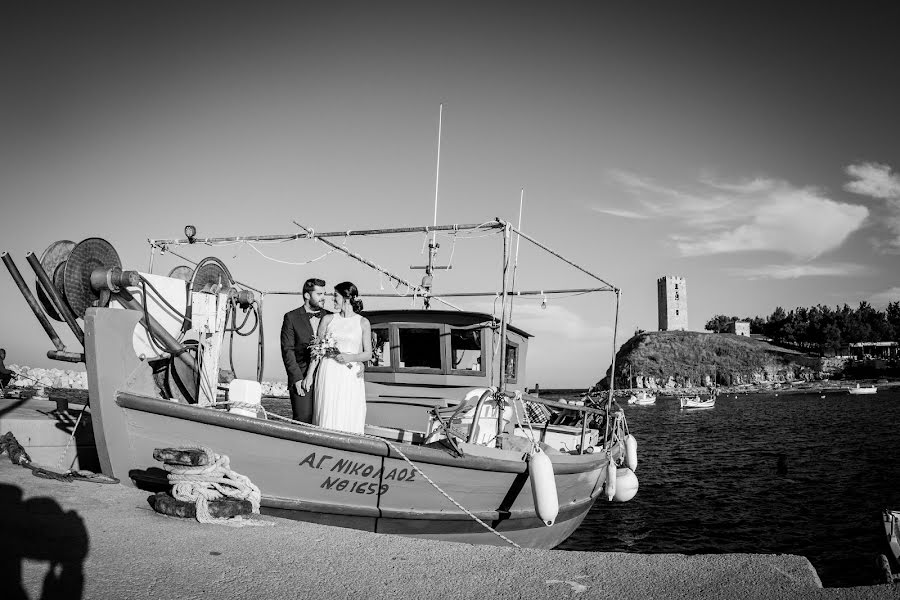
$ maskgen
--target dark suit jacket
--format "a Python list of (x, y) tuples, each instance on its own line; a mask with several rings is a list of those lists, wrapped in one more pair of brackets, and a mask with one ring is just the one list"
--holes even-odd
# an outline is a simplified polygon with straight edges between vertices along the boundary
[[(312, 328), (309, 314), (302, 306), (285, 314), (281, 332), (281, 346), (282, 356), (288, 378), (288, 387), (292, 392), (296, 382), (304, 379), (311, 358), (308, 347), (316, 332)], [(323, 311), (322, 316), (328, 313)]]

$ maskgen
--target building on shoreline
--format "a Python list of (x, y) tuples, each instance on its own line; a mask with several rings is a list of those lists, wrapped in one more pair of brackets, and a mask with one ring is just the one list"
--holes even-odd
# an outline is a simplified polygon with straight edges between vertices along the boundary
[(742, 321), (738, 320), (732, 322), (727, 325), (725, 332), (747, 337), (750, 337), (750, 322), (746, 321)]

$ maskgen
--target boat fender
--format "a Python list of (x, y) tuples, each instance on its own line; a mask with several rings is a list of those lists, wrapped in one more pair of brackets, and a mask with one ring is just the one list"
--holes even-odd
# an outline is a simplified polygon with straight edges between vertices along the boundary
[(626, 502), (632, 499), (637, 493), (639, 485), (638, 479), (635, 473), (629, 468), (621, 468), (617, 470), (614, 497), (613, 499), (618, 502)]
[(606, 494), (609, 501), (612, 501), (613, 497), (615, 496), (617, 483), (617, 469), (614, 461), (610, 460), (607, 468), (606, 487)]
[(532, 487), (533, 499), (536, 511), (542, 522), (547, 526), (552, 526), (558, 516), (559, 508), (556, 485), (552, 463), (549, 457), (539, 448), (535, 448), (529, 458), (529, 474)]
[(626, 464), (629, 469), (636, 472), (638, 462), (637, 455), (637, 443), (636, 438), (630, 434), (625, 437), (625, 446)]

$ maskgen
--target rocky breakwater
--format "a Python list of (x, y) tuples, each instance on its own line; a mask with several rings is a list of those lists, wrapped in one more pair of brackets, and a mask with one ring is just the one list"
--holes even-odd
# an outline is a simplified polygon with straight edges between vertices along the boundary
[[(15, 373), (15, 377), (10, 383), (10, 388), (14, 388), (35, 390), (39, 395), (42, 390), (88, 390), (87, 373), (84, 371), (22, 366), (11, 364), (8, 368)], [(265, 381), (261, 384), (263, 396), (285, 398), (289, 396), (286, 382), (280, 381)]]
[(24, 388), (51, 388), (87, 390), (87, 373), (83, 371), (69, 370), (64, 370), (56, 368), (47, 368), (20, 366), (12, 364), (7, 367), (17, 375), (10, 383), (11, 387)]
[[(828, 375), (819, 358), (808, 357), (802, 353), (743, 336), (702, 332), (670, 331), (638, 334), (623, 344), (616, 356), (616, 388), (674, 389), (713, 386), (735, 386), (816, 381)], [(609, 381), (609, 370), (601, 386)]]

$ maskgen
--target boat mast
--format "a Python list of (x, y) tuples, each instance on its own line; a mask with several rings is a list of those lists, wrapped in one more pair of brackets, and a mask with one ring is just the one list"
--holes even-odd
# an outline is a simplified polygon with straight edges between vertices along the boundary
[(502, 286), (501, 292), (502, 294), (501, 313), (500, 338), (500, 355), (499, 359), (500, 363), (498, 389), (501, 393), (505, 391), (506, 373), (507, 320), (507, 300), (509, 296), (507, 293), (507, 284), (509, 260), (510, 225), (506, 224), (504, 228), (503, 249)]

